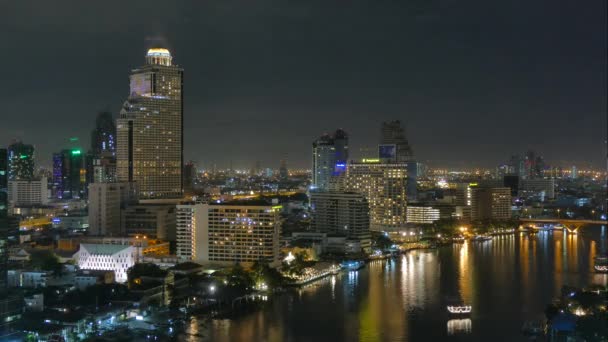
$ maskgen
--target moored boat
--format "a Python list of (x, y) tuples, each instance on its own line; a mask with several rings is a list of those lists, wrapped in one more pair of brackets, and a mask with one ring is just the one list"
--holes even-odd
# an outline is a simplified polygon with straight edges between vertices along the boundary
[(594, 259), (594, 269), (598, 272), (604, 273), (608, 273), (608, 254), (605, 254), (597, 256)]

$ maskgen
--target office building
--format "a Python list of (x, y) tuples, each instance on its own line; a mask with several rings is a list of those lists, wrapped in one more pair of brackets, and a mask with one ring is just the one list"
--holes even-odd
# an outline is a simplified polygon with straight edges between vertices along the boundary
[(25, 144), (21, 142), (16, 142), (8, 146), (8, 180), (26, 180), (34, 178), (34, 169), (35, 165), (34, 160), (34, 149), (33, 145)]
[(136, 202), (137, 191), (134, 183), (93, 183), (89, 185), (89, 204), (88, 208), (89, 216), (89, 235), (110, 236), (117, 236), (121, 235), (121, 211), (126, 205)]
[(187, 193), (192, 193), (194, 189), (194, 183), (196, 176), (196, 167), (194, 162), (190, 161), (184, 165), (183, 178), (183, 182), (184, 192)]
[(369, 205), (364, 195), (352, 192), (312, 192), (310, 200), (313, 213), (312, 228), (316, 231), (330, 234), (346, 236), (349, 240), (354, 240), (358, 242), (363, 252), (371, 253), (371, 239), (370, 226)]
[[(284, 181), (288, 179), (289, 174), (288, 173), (287, 165), (287, 161), (284, 159), (280, 161), (279, 174), (279, 178)], [(232, 168), (231, 169), (232, 171)]]
[(349, 156), (348, 143), (348, 135), (343, 129), (337, 129), (333, 135), (325, 134), (313, 142), (312, 147), (312, 185), (313, 189), (328, 190), (331, 177), (342, 175), (345, 171)]
[(91, 152), (96, 156), (101, 156), (106, 155), (111, 156), (115, 156), (116, 150), (116, 128), (112, 113), (108, 112), (101, 112), (97, 115), (95, 127), (91, 134)]
[(7, 289), (7, 275), (8, 253), (8, 239), (10, 222), (8, 214), (8, 196), (6, 187), (7, 185), (6, 180), (8, 173), (8, 162), (7, 158), (8, 154), (6, 149), (0, 149), (0, 295)]
[(198, 204), (189, 204), (177, 205), (176, 210), (176, 254), (179, 259), (183, 261), (190, 260), (197, 260), (198, 258), (197, 251), (203, 251), (203, 243), (207, 238), (196, 233), (202, 233), (204, 229), (203, 229), (202, 225), (207, 214), (205, 211), (209, 209), (200, 203)]
[[(197, 262), (224, 265), (232, 265), (236, 263), (242, 263), (246, 265), (251, 265), (257, 261), (265, 262), (274, 267), (280, 265), (279, 252), (280, 222), (281, 206), (272, 206), (263, 201), (257, 202), (249, 201), (245, 202), (232, 202), (217, 204), (203, 204), (202, 209), (202, 224), (196, 221), (195, 242), (190, 244), (195, 247), (194, 255)], [(189, 243), (182, 241), (182, 246)]]
[(548, 179), (536, 178), (534, 179), (528, 179), (522, 180), (521, 185), (519, 188), (519, 197), (539, 197), (543, 201), (546, 199), (555, 199), (555, 179)]
[(60, 152), (53, 154), (53, 184), (52, 182), (53, 197), (60, 199), (82, 199), (86, 198), (86, 170), (85, 157), (80, 148), (73, 148), (71, 149), (65, 149)]
[(399, 163), (411, 161), (413, 158), (413, 151), (405, 135), (405, 132), (400, 121), (396, 120), (392, 121), (383, 122), (381, 130), (381, 137), (378, 149), (378, 155), (382, 162), (387, 163), (399, 162)]
[(407, 222), (414, 224), (431, 224), (441, 218), (441, 213), (440, 209), (428, 206), (418, 206), (408, 205), (407, 210)]
[(12, 180), (8, 182), (8, 192), (9, 202), (12, 207), (23, 206), (39, 206), (48, 204), (49, 200), (47, 179), (43, 177), (43, 178), (35, 180), (36, 179), (24, 180)]
[(144, 236), (150, 238), (172, 241), (175, 241), (176, 229), (176, 205), (163, 203), (141, 203), (129, 205), (121, 212), (121, 233), (130, 237)]
[(130, 93), (128, 99), (124, 104), (117, 122), (117, 177), (119, 182), (137, 182), (139, 191), (139, 197), (143, 199), (168, 198), (182, 198), (183, 138), (183, 70), (172, 63), (172, 57), (168, 49), (154, 48), (147, 51), (145, 65), (132, 71), (130, 77)]
[(507, 187), (485, 187), (473, 186), (471, 189), (471, 212), (472, 220), (507, 220), (511, 218), (511, 189)]
[(366, 198), (369, 204), (370, 210), (370, 229), (380, 231), (391, 231), (403, 229), (406, 225), (407, 189), (407, 163), (381, 163), (378, 159), (370, 160), (366, 159), (361, 162), (353, 162), (349, 163), (344, 181), (344, 190), (363, 194)]

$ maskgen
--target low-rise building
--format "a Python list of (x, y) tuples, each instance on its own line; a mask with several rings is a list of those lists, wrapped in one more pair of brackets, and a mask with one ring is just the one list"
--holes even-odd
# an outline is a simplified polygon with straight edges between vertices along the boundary
[(127, 281), (127, 270), (136, 263), (141, 256), (141, 252), (140, 248), (129, 245), (101, 244), (86, 244), (82, 243), (75, 257), (78, 261), (79, 268), (83, 270), (105, 270), (114, 271), (116, 282), (122, 283)]
[(97, 270), (82, 270), (77, 272), (74, 278), (74, 283), (75, 287), (81, 290), (93, 285), (100, 284), (109, 284), (114, 283), (115, 279), (115, 271)]

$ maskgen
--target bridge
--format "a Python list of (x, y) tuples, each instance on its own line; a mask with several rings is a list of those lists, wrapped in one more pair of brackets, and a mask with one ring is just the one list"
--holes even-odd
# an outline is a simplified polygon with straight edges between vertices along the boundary
[(535, 218), (521, 218), (518, 220), (522, 223), (547, 223), (560, 224), (564, 226), (568, 232), (573, 233), (577, 233), (578, 229), (586, 225), (607, 225), (608, 221), (604, 220), (575, 219), (548, 218), (539, 219)]

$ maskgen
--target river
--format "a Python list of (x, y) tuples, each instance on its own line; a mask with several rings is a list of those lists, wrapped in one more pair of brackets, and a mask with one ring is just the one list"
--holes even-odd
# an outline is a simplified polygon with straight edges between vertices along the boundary
[[(607, 285), (608, 275), (593, 273), (593, 257), (606, 247), (606, 227), (589, 227), (582, 230), (578, 236), (559, 232), (542, 232), (535, 236), (521, 234), (498, 236), (488, 242), (472, 242), (431, 250), (412, 251), (397, 259), (371, 262), (363, 269), (326, 278), (292, 292), (269, 298), (262, 309), (231, 320), (205, 320), (193, 318), (179, 339), (194, 341), (332, 341), (527, 341), (519, 331), (526, 320), (543, 320), (545, 306), (560, 293), (562, 285), (583, 286), (594, 284)], [(469, 319), (450, 320), (445, 309), (445, 296), (458, 296), (474, 309)]]

